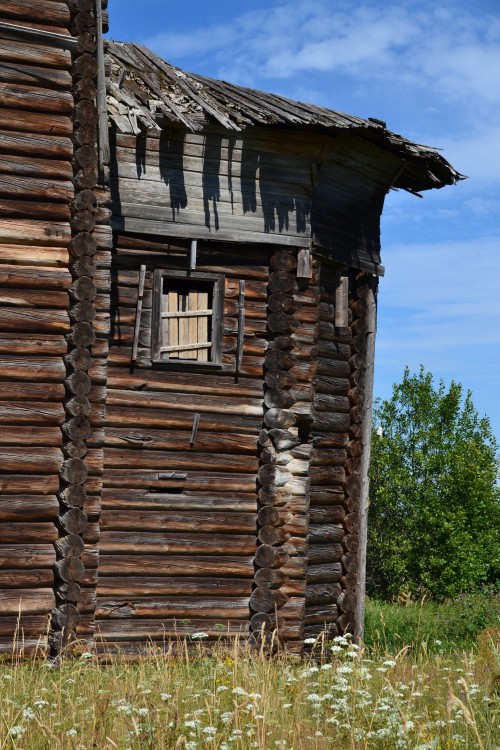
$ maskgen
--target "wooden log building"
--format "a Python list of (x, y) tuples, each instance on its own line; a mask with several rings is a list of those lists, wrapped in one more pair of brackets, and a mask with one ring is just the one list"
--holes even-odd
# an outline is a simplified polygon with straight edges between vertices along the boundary
[(211, 638), (276, 631), (291, 651), (300, 652), (305, 638), (327, 632), (362, 631), (367, 490), (377, 286), (381, 266), (379, 221), (385, 197), (391, 188), (417, 192), (454, 183), (461, 177), (439, 153), (390, 132), (382, 121), (366, 120), (180, 71), (141, 46), (102, 40), (107, 27), (106, 0), (1, 0), (0, 17), (0, 653), (12, 650), (14, 636), (27, 654), (46, 642), (53, 654), (76, 641), (102, 651), (140, 652), (151, 642), (161, 649), (171, 636), (204, 631)]

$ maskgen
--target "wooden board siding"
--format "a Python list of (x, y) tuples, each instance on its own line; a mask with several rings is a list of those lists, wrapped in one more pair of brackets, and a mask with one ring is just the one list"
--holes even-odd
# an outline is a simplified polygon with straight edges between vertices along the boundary
[(224, 241), (263, 242), (277, 241), (283, 244), (301, 245), (309, 242), (312, 181), (312, 155), (319, 151), (318, 138), (312, 138), (309, 144), (305, 138), (290, 133), (282, 141), (261, 131), (251, 132), (237, 137), (213, 128), (202, 134), (190, 134), (178, 129), (165, 130), (160, 134), (150, 131), (146, 137), (115, 133), (113, 166), (115, 227), (131, 231), (220, 239)]
[[(208, 369), (195, 360), (192, 365), (152, 365), (150, 349), (154, 268), (186, 270), (189, 243), (177, 246), (158, 239), (117, 234), (112, 276), (113, 315), (111, 322), (104, 463), (97, 615), (100, 648), (104, 650), (119, 646), (134, 650), (152, 640), (160, 646), (167, 637), (203, 631), (214, 637), (247, 633), (257, 540), (257, 476), (259, 468), (258, 440), (263, 418), (263, 368), (266, 346), (266, 307), (269, 252), (261, 248), (254, 254), (241, 247), (199, 244), (197, 272), (225, 274), (222, 352), (222, 368)], [(236, 376), (238, 300), (241, 278), (246, 281), (244, 345), (241, 368)], [(141, 263), (146, 269), (136, 365), (131, 365)]]
[(332, 260), (375, 273), (381, 273), (380, 240), (380, 218), (385, 196), (401, 166), (400, 159), (387, 153), (349, 133), (342, 133), (334, 140), (324, 160), (318, 167), (313, 195), (311, 220), (313, 240), (316, 246), (329, 251)]

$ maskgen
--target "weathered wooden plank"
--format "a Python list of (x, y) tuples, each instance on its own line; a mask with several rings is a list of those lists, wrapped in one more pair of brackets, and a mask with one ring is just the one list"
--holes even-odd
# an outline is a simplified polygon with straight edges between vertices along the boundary
[[(27, 392), (21, 403), (9, 403), (0, 401), (0, 424), (5, 425), (22, 425), (59, 426), (63, 424), (65, 417), (65, 411), (61, 400), (57, 403), (44, 402), (40, 401), (34, 402), (24, 400), (30, 396)], [(23, 384), (27, 387), (31, 384)], [(3, 390), (0, 389), (0, 396)]]
[(51, 88), (64, 91), (70, 91), (72, 84), (72, 76), (68, 71), (56, 69), (38, 65), (23, 64), (18, 62), (14, 63), (2, 60), (0, 63), (0, 81), (7, 83), (14, 83), (31, 85), (34, 87)]
[[(26, 399), (42, 401), (46, 399), (47, 402), (62, 403), (65, 391), (63, 383), (33, 383), (20, 380), (11, 382), (3, 381), (0, 390), (0, 402), (20, 400), (24, 402)], [(3, 403), (0, 403), (0, 409), (7, 408)]]
[[(61, 357), (36, 357), (24, 358), (12, 356), (13, 357), (6, 357), (0, 356), (0, 379), (11, 380), (19, 380), (31, 382), (63, 382), (66, 376), (66, 369), (63, 361)], [(0, 289), (0, 305), (2, 296)]]
[(213, 396), (208, 400), (202, 397), (196, 398), (195, 394), (150, 393), (142, 391), (130, 391), (109, 389), (107, 403), (111, 406), (117, 406), (124, 407), (129, 406), (139, 409), (143, 407), (153, 407), (165, 409), (173, 409), (177, 411), (184, 411), (217, 414), (240, 414), (246, 416), (262, 417), (262, 401), (258, 399), (247, 399), (243, 403), (241, 399), (231, 398), (225, 398)]
[[(122, 577), (100, 576), (98, 590), (98, 597), (161, 597), (172, 596), (181, 597), (202, 596), (211, 597), (215, 596), (220, 597), (226, 596), (231, 597), (250, 596), (253, 582), (248, 578), (214, 578), (210, 577), (194, 578), (185, 576), (177, 578), (169, 577), (130, 576)], [(2, 580), (0, 572), (0, 585)]]
[[(175, 598), (177, 597), (149, 599), (142, 597), (134, 597), (133, 601), (98, 597), (96, 615), (100, 619), (111, 619), (140, 617), (175, 618), (173, 617), (188, 618), (199, 613), (213, 619), (247, 619), (249, 615), (249, 597), (235, 597), (230, 599), (199, 597)], [(0, 596), (0, 612), (2, 611), (1, 606), (1, 593)]]
[(70, 92), (66, 92), (47, 88), (33, 88), (31, 85), (11, 83), (0, 83), (0, 99), (4, 102), (7, 107), (39, 111), (45, 113), (53, 113), (65, 115), (71, 113), (73, 109), (73, 98)]
[(61, 70), (71, 70), (71, 55), (69, 51), (42, 44), (37, 44), (24, 40), (2, 39), (0, 42), (0, 60), (21, 63), (28, 63), (34, 65), (41, 65), (55, 68)]
[(128, 449), (107, 448), (105, 455), (105, 468), (117, 468), (121, 466), (132, 466), (138, 469), (155, 469), (159, 471), (177, 470), (210, 471), (220, 469), (230, 472), (239, 473), (248, 473), (256, 476), (258, 469), (258, 462), (256, 458), (237, 454), (206, 454), (196, 451), (188, 453), (176, 451), (135, 450), (132, 446)]
[(255, 494), (232, 496), (214, 493), (182, 494), (176, 494), (149, 492), (138, 490), (132, 491), (104, 489), (103, 494), (103, 504), (108, 511), (112, 509), (129, 510), (136, 508), (146, 510), (183, 510), (212, 512), (217, 511), (234, 511), (251, 513), (256, 514), (257, 500)]
[(171, 533), (147, 533), (112, 531), (103, 530), (100, 537), (100, 548), (103, 553), (130, 553), (139, 548), (146, 554), (184, 554), (188, 553), (192, 554), (251, 555), (255, 552), (256, 540), (248, 535), (226, 534), (221, 535), (196, 533), (191, 535)]
[(53, 545), (48, 543), (42, 544), (38, 542), (30, 543), (22, 541), (24, 543), (4, 544), (0, 544), (0, 570), (6, 570), (10, 569), (21, 570), (27, 570), (52, 568), (56, 560), (56, 553)]
[[(253, 557), (231, 556), (221, 553), (216, 556), (191, 555), (185, 556), (170, 553), (164, 554), (144, 554), (143, 549), (136, 549), (134, 554), (110, 554), (102, 548), (99, 563), (99, 573), (103, 580), (108, 576), (134, 576), (163, 577), (167, 576), (176, 577), (184, 576), (207, 577), (215, 576), (219, 577), (253, 578)], [(1, 546), (0, 548), (0, 566), (1, 562)]]
[(16, 20), (32, 23), (45, 23), (56, 26), (65, 27), (69, 26), (70, 15), (67, 3), (52, 0), (48, 2), (41, 3), (37, 0), (2, 0), (2, 15)]
[(26, 445), (34, 447), (41, 445), (58, 447), (62, 445), (62, 435), (61, 430), (57, 427), (34, 427), (10, 426), (2, 425), (0, 431), (0, 445), (14, 445), (19, 446)]
[(163, 530), (168, 533), (177, 532), (208, 533), (230, 533), (255, 535), (256, 529), (256, 514), (241, 512), (208, 513), (187, 510), (190, 504), (186, 502), (186, 508), (175, 512), (171, 512), (152, 510), (121, 510), (119, 514), (114, 510), (103, 510), (100, 523), (102, 531), (111, 530), (136, 531), (153, 531), (158, 533)]
[[(0, 242), (8, 244), (17, 244), (55, 247), (58, 246), (67, 248), (71, 239), (71, 230), (69, 223), (29, 220), (23, 221), (19, 219), (12, 220), (4, 219), (0, 219)], [(19, 271), (26, 274), (28, 269), (24, 268)], [(64, 278), (65, 274), (61, 268), (60, 276)], [(49, 271), (55, 276), (54, 268)], [(38, 274), (42, 273), (44, 269), (39, 269)], [(1, 268), (1, 272), (5, 272), (6, 268)], [(0, 136), (0, 146), (2, 141)], [(68, 271), (65, 272), (69, 275)], [(37, 273), (34, 274), (35, 278)]]
[(34, 523), (8, 522), (0, 523), (0, 545), (15, 544), (20, 541), (27, 543), (31, 542), (36, 543), (45, 543), (57, 541), (58, 536), (58, 532), (54, 523), (47, 522), (47, 523), (38, 522)]
[(3, 330), (13, 330), (17, 332), (30, 331), (42, 334), (46, 333), (67, 332), (70, 326), (69, 316), (66, 311), (56, 310), (47, 311), (43, 310), (27, 308), (0, 308), (0, 328)]
[(242, 228), (239, 219), (235, 221), (231, 227), (215, 229), (205, 226), (205, 215), (191, 216), (192, 223), (180, 223), (157, 220), (128, 217), (115, 217), (112, 221), (112, 226), (114, 230), (142, 234), (159, 235), (165, 237), (184, 237), (191, 238), (195, 236), (200, 239), (205, 238), (217, 239), (224, 242), (259, 243), (288, 245), (301, 247), (310, 235), (309, 231), (297, 237), (291, 234), (265, 232), (264, 228), (259, 226), (247, 229)]
[[(178, 432), (154, 430), (140, 431), (127, 428), (109, 428), (106, 432), (106, 445), (110, 447), (121, 448), (129, 446), (149, 451), (154, 450), (185, 451), (191, 448), (190, 453), (215, 453), (219, 454), (230, 453), (257, 455), (257, 438), (252, 435), (233, 433), (226, 435), (215, 432), (197, 432), (195, 447), (190, 445), (191, 437), (189, 430)], [(200, 419), (200, 427), (203, 423)]]
[(157, 644), (167, 640), (166, 647), (170, 652), (175, 643), (175, 638), (184, 639), (197, 632), (203, 632), (207, 634), (207, 639), (211, 641), (247, 635), (249, 625), (243, 620), (224, 618), (224, 620), (204, 617), (200, 615), (199, 618), (189, 617), (189, 623), (174, 618), (150, 619), (124, 619), (98, 620), (97, 629), (102, 652), (114, 645), (121, 654), (124, 647), (135, 653), (139, 653), (145, 650), (147, 642), (154, 640)]
[(33, 452), (32, 447), (0, 446), (0, 464), (3, 472), (36, 473), (43, 473), (58, 472), (63, 460), (63, 456), (62, 451), (58, 448), (40, 446), (38, 450)]
[[(71, 118), (67, 115), (51, 114), (35, 112), (19, 109), (10, 109), (6, 106), (0, 110), (0, 129), (1, 133), (0, 140), (2, 150), (9, 154), (10, 148), (4, 144), (3, 138), (9, 136), (15, 139), (17, 134), (26, 133), (28, 138), (36, 134), (44, 137), (49, 134), (53, 136), (65, 136), (69, 139), (66, 142), (66, 152), (71, 146), (71, 141), (69, 141), (73, 128)], [(44, 46), (44, 52), (49, 51)], [(35, 154), (36, 150), (31, 152)]]
[(108, 468), (105, 474), (105, 485), (110, 488), (143, 489), (160, 492), (176, 490), (196, 493), (213, 491), (218, 492), (224, 491), (231, 494), (238, 493), (243, 493), (247, 494), (255, 491), (257, 477), (253, 474), (236, 474), (224, 472), (199, 472), (191, 471), (186, 473), (172, 471), (164, 472), (128, 469), (125, 475), (123, 470)]
[(32, 495), (28, 496), (4, 495), (0, 497), (0, 522), (6, 521), (11, 522), (55, 520), (59, 514), (59, 502), (56, 496), (51, 495), (41, 496)]

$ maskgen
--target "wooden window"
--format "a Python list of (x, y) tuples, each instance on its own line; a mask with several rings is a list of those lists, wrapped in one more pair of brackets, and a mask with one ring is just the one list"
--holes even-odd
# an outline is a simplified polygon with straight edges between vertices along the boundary
[(220, 274), (172, 271), (157, 269), (154, 275), (154, 289), (152, 335), (152, 362), (174, 365), (190, 365), (221, 366), (224, 281), (224, 276)]

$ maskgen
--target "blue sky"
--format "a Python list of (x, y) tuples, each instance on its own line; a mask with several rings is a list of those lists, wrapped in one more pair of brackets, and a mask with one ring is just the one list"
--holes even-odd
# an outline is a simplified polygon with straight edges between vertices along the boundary
[(171, 62), (188, 70), (359, 115), (383, 119), (390, 129), (420, 143), (439, 147), (450, 162), (469, 179), (455, 186), (424, 193), (424, 200), (401, 192), (392, 192), (387, 199), (382, 220), (382, 249), (386, 275), (380, 289), (375, 391), (377, 396), (388, 397), (393, 382), (400, 381), (405, 364), (416, 371), (421, 363), (439, 379), (456, 380), (472, 391), (476, 408), (491, 418), (494, 431), (500, 440), (500, 150), (500, 4), (497, 0), (409, 1), (273, 0), (223, 0), (180, 2), (167, 0), (109, 0), (111, 35), (114, 39), (142, 42)]

